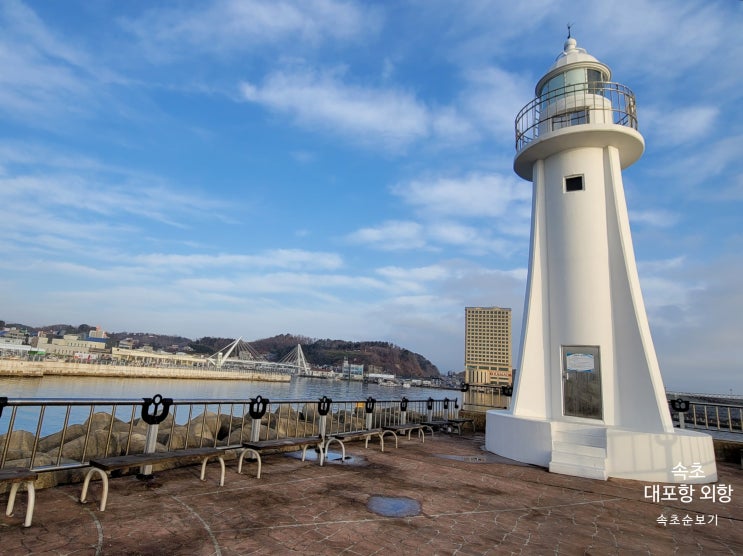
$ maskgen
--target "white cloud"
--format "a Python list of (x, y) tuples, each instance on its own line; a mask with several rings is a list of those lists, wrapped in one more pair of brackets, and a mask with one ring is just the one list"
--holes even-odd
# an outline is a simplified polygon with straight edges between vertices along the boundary
[(121, 25), (141, 41), (152, 60), (159, 62), (190, 54), (207, 52), (220, 55), (231, 55), (253, 50), (256, 46), (277, 45), (288, 47), (293, 45), (314, 46), (329, 40), (357, 42), (380, 28), (381, 20), (378, 9), (335, 0), (276, 0), (269, 2), (257, 0), (218, 0), (206, 6), (198, 2), (193, 9), (166, 7), (158, 7), (150, 10), (138, 18), (121, 19)]
[[(730, 134), (719, 139), (707, 141), (686, 151), (670, 150), (650, 169), (654, 175), (673, 179), (677, 196), (680, 192), (686, 197), (695, 201), (719, 201), (728, 202), (736, 199), (736, 179), (741, 180), (740, 161), (740, 146), (743, 141), (743, 134)], [(721, 176), (731, 176), (733, 180), (721, 181)]]
[(179, 270), (208, 269), (225, 268), (235, 270), (275, 268), (298, 269), (310, 268), (314, 269), (335, 270), (343, 265), (341, 256), (334, 253), (325, 252), (307, 251), (296, 249), (274, 249), (255, 255), (227, 254), (190, 254), (186, 255), (162, 253), (155, 253), (140, 255), (133, 258), (134, 262), (144, 265), (149, 268), (162, 267), (170, 271)]
[(669, 228), (674, 226), (679, 220), (679, 214), (665, 210), (637, 210), (630, 213), (630, 219), (632, 223), (640, 223), (651, 226), (661, 228)]
[(423, 229), (421, 225), (417, 223), (409, 221), (388, 221), (377, 227), (365, 227), (354, 232), (347, 237), (350, 242), (367, 244), (382, 250), (390, 250), (415, 249), (425, 247), (425, 240), (423, 236)]
[(314, 154), (307, 151), (302, 150), (298, 151), (291, 152), (292, 159), (293, 158), (298, 162), (302, 164), (308, 164), (314, 162), (316, 158)]
[(534, 84), (529, 76), (513, 73), (499, 67), (486, 67), (470, 68), (466, 73), (466, 87), (459, 100), (462, 107), (462, 111), (466, 113), (473, 124), (478, 126), (485, 134), (495, 137), (500, 141), (514, 145), (514, 120), (518, 111), (534, 97)]
[(83, 53), (75, 50), (66, 42), (55, 37), (33, 11), (20, 2), (12, 1), (3, 3), (0, 9), (0, 24), (4, 30), (0, 38), (0, 65), (3, 69), (0, 79), (0, 112), (7, 117), (33, 123), (42, 127), (48, 124), (46, 120), (66, 112), (82, 113), (86, 108), (81, 101), (95, 102), (90, 94), (87, 71), (84, 66), (90, 62)]
[[(510, 255), (515, 251), (525, 247), (521, 240), (515, 242), (510, 239), (506, 239), (494, 234), (490, 227), (483, 226), (478, 228), (449, 221), (437, 221), (433, 220), (428, 222), (426, 232), (431, 241), (448, 246), (457, 246), (461, 252), (476, 255), (482, 255), (490, 253), (495, 253), (503, 255)], [(498, 222), (493, 222), (500, 232), (501, 228)], [(511, 230), (511, 227), (504, 227), (508, 234)]]
[[(7, 213), (7, 217), (18, 225), (24, 221), (33, 230), (48, 228), (50, 223), (56, 222), (54, 228), (58, 231), (68, 227), (59, 222), (68, 221), (71, 234), (75, 227), (89, 228), (95, 226), (110, 229), (119, 228), (122, 213), (178, 227), (186, 227), (184, 215), (196, 216), (206, 210), (222, 208), (222, 202), (206, 196), (179, 190), (157, 183), (144, 184), (135, 176), (123, 176), (124, 185), (119, 185), (123, 177), (96, 173), (92, 175), (63, 171), (33, 176), (23, 175), (0, 177), (0, 185), (6, 193), (4, 206), (0, 208), (0, 214)], [(40, 220), (40, 214), (46, 214)]]
[(740, 278), (743, 268), (739, 257), (726, 257), (708, 262), (690, 261), (680, 266), (670, 265), (666, 274), (659, 274), (656, 281), (645, 278), (641, 280), (648, 307), (648, 313), (665, 385), (668, 389), (698, 392), (727, 393), (731, 390), (737, 394), (743, 394), (743, 375), (740, 370), (743, 359), (743, 344), (740, 340), (743, 334), (740, 316), (743, 312), (743, 291), (740, 286)]
[(661, 146), (677, 146), (682, 144), (699, 142), (705, 139), (713, 130), (719, 114), (719, 108), (711, 106), (701, 106), (681, 107), (673, 109), (666, 106), (657, 106), (641, 110), (638, 117), (642, 123), (642, 128)]
[(436, 265), (406, 269), (397, 267), (388, 270), (391, 276), (411, 280), (420, 286), (417, 290), (406, 291), (378, 301), (378, 305), (369, 313), (369, 320), (374, 321), (381, 318), (386, 325), (385, 337), (392, 338), (397, 343), (422, 354), (436, 363), (442, 372), (462, 369), (464, 353), (464, 307), (469, 306), (499, 306), (513, 308), (513, 341), (518, 343), (526, 275), (526, 269), (501, 270), (479, 266), (463, 259), (439, 261)]
[(480, 135), (473, 122), (462, 114), (455, 107), (445, 107), (436, 112), (433, 116), (432, 121), (433, 131), (440, 142), (444, 144), (463, 144), (477, 141)]
[[(588, 37), (596, 45), (596, 49), (613, 49), (606, 61), (620, 65), (628, 71), (646, 65), (653, 69), (645, 73), (645, 79), (654, 81), (659, 90), (672, 87), (675, 79), (682, 77), (693, 67), (714, 63), (718, 59), (730, 56), (735, 60), (734, 51), (739, 48), (736, 27), (728, 18), (737, 10), (731, 4), (726, 11), (725, 3), (686, 3), (681, 7), (676, 0), (631, 0), (622, 4), (586, 2), (586, 19), (593, 23), (590, 27), (576, 27), (577, 38)], [(642, 17), (628, 17), (627, 14), (642, 14)]]
[(472, 173), (460, 178), (450, 178), (440, 177), (428, 179), (423, 178), (400, 184), (392, 188), (393, 193), (400, 196), (403, 200), (427, 215), (466, 217), (498, 217), (508, 214), (516, 206), (529, 202), (531, 190), (513, 176), (506, 177), (496, 174)]
[(397, 266), (395, 267), (383, 267), (376, 270), (376, 274), (389, 281), (390, 289), (391, 293), (396, 297), (404, 293), (426, 293), (433, 283), (442, 281), (450, 277), (450, 269), (442, 265), (435, 265), (422, 267), (406, 268)]
[(389, 250), (420, 249), (424, 247), (435, 249), (455, 246), (464, 252), (477, 255), (496, 253), (509, 256), (526, 246), (521, 239), (515, 242), (511, 237), (527, 238), (529, 233), (531, 190), (515, 178), (505, 178), (497, 174), (472, 173), (462, 177), (434, 177), (429, 179), (421, 178), (399, 184), (391, 188), (392, 193), (400, 197), (418, 213), (422, 221), (390, 221), (375, 227), (365, 227), (349, 235), (347, 239), (355, 243), (363, 243), (378, 249)]
[(241, 90), (245, 99), (265, 106), (273, 110), (292, 116), (299, 125), (312, 129), (319, 128), (342, 135), (357, 143), (376, 145), (388, 150), (396, 150), (429, 134), (429, 117), (426, 107), (417, 101), (412, 94), (396, 89), (367, 88), (343, 83), (338, 72), (319, 73), (307, 70), (275, 72), (268, 76), (260, 86), (249, 83), (241, 83)]
[(3, 69), (0, 79), (0, 115), (30, 127), (69, 131), (68, 127), (60, 128), (59, 122), (76, 125), (83, 121), (91, 120), (97, 111), (104, 105), (108, 114), (122, 112), (127, 110), (111, 96), (107, 87), (112, 84), (126, 83), (125, 79), (89, 52), (80, 41), (55, 33), (52, 23), (42, 20), (31, 8), (16, 0), (10, 0), (0, 5), (0, 64)]
[(424, 267), (407, 268), (396, 266), (392, 266), (382, 267), (376, 270), (376, 273), (388, 279), (401, 280), (431, 281), (444, 279), (450, 276), (450, 270), (444, 266), (440, 265), (429, 265)]

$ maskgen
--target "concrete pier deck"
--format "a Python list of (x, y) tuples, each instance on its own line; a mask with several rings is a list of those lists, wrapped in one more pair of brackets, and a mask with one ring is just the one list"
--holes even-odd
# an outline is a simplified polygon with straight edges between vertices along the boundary
[[(199, 465), (159, 472), (151, 484), (129, 476), (112, 480), (106, 512), (97, 509), (101, 483), (93, 483), (88, 504), (79, 504), (80, 484), (65, 485), (38, 491), (33, 526), (22, 528), (26, 494), (19, 494), (13, 517), (0, 517), (0, 554), (148, 555), (329, 554), (369, 555), (376, 554), (466, 555), (503, 554), (618, 554), (743, 554), (743, 471), (736, 465), (720, 463), (718, 484), (732, 485), (731, 502), (701, 500), (700, 485), (696, 485), (692, 502), (656, 501), (645, 497), (645, 483), (623, 480), (600, 481), (550, 474), (545, 469), (508, 462), (482, 450), (482, 434), (457, 436), (436, 435), (422, 443), (400, 439), (400, 448), (386, 442), (384, 454), (375, 446), (365, 450), (361, 442), (347, 444), (352, 460), (345, 463), (335, 460), (324, 466), (282, 454), (265, 456), (261, 479), (255, 479), (254, 464), (246, 464), (243, 475), (236, 474), (236, 461), (229, 462), (225, 486), (218, 487), (218, 465), (207, 466), (207, 482), (199, 482)], [(656, 521), (660, 515), (692, 518), (694, 524), (661, 525)], [(8, 495), (0, 495), (3, 510)]]

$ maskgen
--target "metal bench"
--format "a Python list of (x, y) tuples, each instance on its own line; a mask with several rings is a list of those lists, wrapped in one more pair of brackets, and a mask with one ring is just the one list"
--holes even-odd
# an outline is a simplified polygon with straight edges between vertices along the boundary
[(257, 459), (258, 466), (256, 478), (260, 478), (262, 464), (261, 453), (265, 451), (272, 451), (295, 447), (302, 448), (302, 461), (305, 461), (307, 449), (313, 445), (319, 451), (320, 456), (319, 458), (321, 467), (324, 462), (324, 439), (320, 436), (314, 436), (312, 437), (293, 437), (280, 439), (257, 441), (249, 441), (241, 443), (243, 447), (239, 455), (238, 466), (238, 473), (242, 472), (242, 466), (245, 456), (249, 454)]
[(345, 461), (345, 442), (360, 439), (365, 439), (365, 448), (368, 448), (368, 444), (372, 436), (377, 436), (380, 441), (380, 449), (384, 453), (384, 434), (391, 434), (395, 440), (395, 447), (398, 448), (397, 439), (397, 435), (392, 431), (381, 428), (376, 428), (372, 429), (367, 429), (363, 430), (333, 433), (327, 436), (325, 442), (325, 453), (327, 458), (328, 448), (333, 441), (337, 442), (341, 447), (342, 453), (342, 460)]
[(435, 430), (448, 429), (447, 432), (451, 432), (455, 431), (461, 436), (462, 427), (467, 424), (471, 425), (474, 432), (474, 419), (462, 418), (453, 418), (451, 419), (428, 421), (424, 422), (423, 424), (430, 427)]
[(6, 510), (6, 515), (11, 516), (13, 512), (16, 497), (18, 489), (22, 483), (25, 483), (27, 488), (27, 506), (24, 527), (30, 527), (32, 522), (35, 500), (35, 492), (34, 481), (38, 478), (38, 474), (30, 469), (22, 468), (9, 468), (0, 470), (0, 483), (11, 483), (8, 502)]
[(218, 458), (221, 466), (220, 486), (224, 486), (225, 466), (222, 450), (208, 447), (166, 452), (159, 452), (121, 456), (115, 456), (103, 458), (95, 458), (88, 461), (91, 468), (86, 474), (80, 499), (80, 503), (86, 503), (87, 494), (90, 481), (93, 475), (97, 474), (101, 477), (103, 488), (99, 509), (105, 511), (108, 494), (108, 485), (109, 473), (115, 470), (123, 470), (135, 467), (169, 463), (186, 459), (192, 459), (197, 458), (201, 459), (201, 471), (200, 480), (205, 481), (205, 470), (208, 460), (214, 457)]
[(400, 434), (407, 435), (408, 440), (412, 439), (411, 435), (413, 431), (417, 431), (417, 432), (422, 444), (425, 439), (425, 428), (433, 435), (433, 429), (431, 426), (424, 423), (407, 423), (409, 424), (391, 425), (387, 425), (382, 428), (386, 431), (392, 431), (396, 436)]

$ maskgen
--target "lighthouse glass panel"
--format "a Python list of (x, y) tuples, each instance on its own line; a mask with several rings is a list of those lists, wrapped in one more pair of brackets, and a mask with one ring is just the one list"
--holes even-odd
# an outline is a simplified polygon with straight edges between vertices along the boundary
[(589, 87), (588, 88), (590, 93), (596, 93), (601, 91), (602, 89), (601, 83), (606, 81), (604, 74), (597, 70), (588, 69), (587, 74)]
[(568, 416), (602, 420), (603, 416), (600, 357), (599, 346), (562, 346), (563, 415)]
[(583, 68), (578, 68), (576, 69), (571, 69), (565, 73), (565, 84), (566, 86), (582, 84), (586, 84), (586, 70)]

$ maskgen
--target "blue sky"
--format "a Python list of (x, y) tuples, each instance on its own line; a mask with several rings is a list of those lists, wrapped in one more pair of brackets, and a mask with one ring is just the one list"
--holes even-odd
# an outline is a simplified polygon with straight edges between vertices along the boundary
[(516, 361), (527, 271), (531, 186), (512, 172), (515, 115), (533, 98), (535, 84), (561, 51), (569, 21), (579, 45), (612, 68), (614, 80), (630, 87), (637, 95), (640, 129), (646, 140), (646, 154), (623, 175), (643, 293), (665, 384), (670, 390), (743, 393), (743, 262), (742, 258), (743, 152), (743, 3), (735, 0), (466, 2), (428, 0), (391, 2), (226, 0), (210, 2), (25, 2), (5, 0), (0, 11), (0, 319), (37, 326), (58, 322), (99, 325), (110, 331), (143, 331), (190, 336), (242, 336), (248, 341), (283, 333), (351, 340), (386, 340), (423, 354), (444, 372), (463, 369), (464, 306), (495, 305), (513, 308)]

